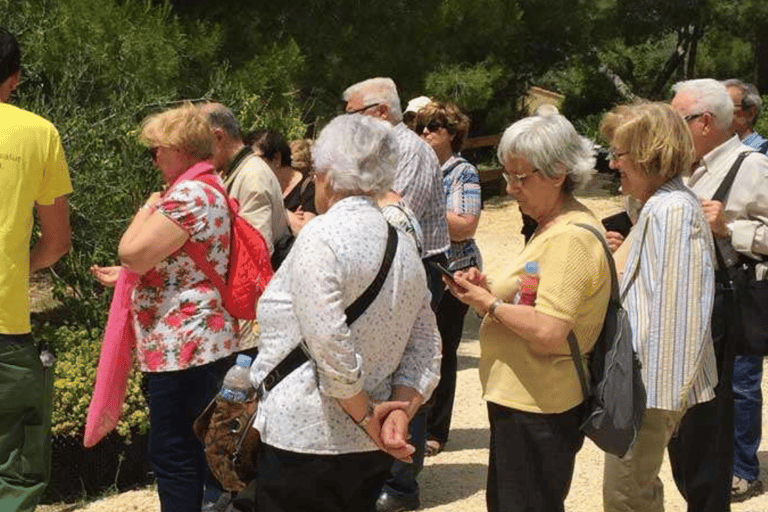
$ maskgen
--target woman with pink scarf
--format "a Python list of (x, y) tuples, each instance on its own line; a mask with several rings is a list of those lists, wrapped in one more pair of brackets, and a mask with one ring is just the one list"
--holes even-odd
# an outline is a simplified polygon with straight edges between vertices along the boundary
[(239, 348), (237, 323), (223, 307), (220, 293), (183, 248), (188, 241), (196, 242), (205, 248), (207, 259), (221, 276), (225, 277), (230, 253), (230, 215), (226, 198), (212, 186), (196, 178), (218, 181), (213, 168), (207, 161), (212, 155), (214, 135), (205, 115), (190, 103), (150, 116), (142, 122), (140, 140), (148, 147), (154, 166), (161, 172), (168, 189), (153, 193), (135, 215), (119, 243), (118, 253), (122, 267), (92, 267), (92, 273), (103, 285), (114, 286), (122, 269), (140, 275), (130, 297), (130, 306), (136, 342), (136, 360), (145, 377), (150, 416), (149, 455), (155, 471), (162, 512), (200, 511), (207, 468), (202, 445), (192, 432), (193, 421), (217, 392), (225, 373), (234, 362), (230, 355)]

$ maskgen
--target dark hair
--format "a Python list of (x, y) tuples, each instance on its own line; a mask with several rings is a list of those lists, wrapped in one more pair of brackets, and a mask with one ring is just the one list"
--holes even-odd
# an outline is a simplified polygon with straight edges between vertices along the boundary
[(234, 114), (231, 109), (220, 103), (210, 103), (203, 106), (204, 113), (206, 112), (209, 123), (214, 127), (222, 129), (230, 138), (237, 140), (243, 140), (241, 125)]
[(291, 150), (283, 135), (279, 131), (268, 129), (263, 129), (249, 133), (246, 137), (245, 141), (247, 145), (254, 146), (260, 149), (263, 155), (266, 160), (272, 160), (275, 156), (279, 154), (281, 161), (280, 166), (291, 166)]
[(0, 26), (0, 84), (20, 70), (21, 60), (21, 52), (17, 40), (9, 31)]
[(458, 153), (461, 149), (468, 133), (470, 121), (468, 116), (464, 114), (456, 104), (449, 102), (433, 101), (420, 110), (417, 115), (415, 125), (415, 130), (420, 136), (424, 127), (434, 122), (446, 128), (448, 133), (452, 135), (451, 146), (453, 152)]

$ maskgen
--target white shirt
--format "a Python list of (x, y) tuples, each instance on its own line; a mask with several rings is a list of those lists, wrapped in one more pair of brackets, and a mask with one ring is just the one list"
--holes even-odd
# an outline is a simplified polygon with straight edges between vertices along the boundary
[(381, 265), (387, 238), (387, 224), (379, 210), (368, 197), (356, 196), (341, 200), (325, 213), (311, 220), (301, 231), (291, 251), (260, 299), (257, 310), (261, 333), (260, 352), (251, 370), (252, 381), (256, 385), (304, 338), (313, 358), (290, 374), (260, 401), (255, 425), (265, 443), (280, 449), (303, 453), (330, 454), (372, 451), (378, 448), (343, 410), (335, 398), (348, 398), (363, 390), (376, 402), (389, 399), (393, 385), (409, 385), (428, 398), (439, 379), (441, 346), (422, 263), (414, 245), (401, 233), (392, 266), (380, 293), (363, 315), (348, 328), (344, 311), (372, 282)]
[[(715, 236), (715, 240), (728, 266), (735, 264), (738, 257), (737, 252), (758, 260), (763, 255), (768, 255), (768, 157), (754, 152), (744, 159), (724, 203), (724, 219), (732, 234), (730, 241)], [(739, 141), (738, 136), (734, 136), (702, 157), (702, 164), (691, 176), (688, 185), (700, 198), (711, 199), (740, 153), (754, 150)]]

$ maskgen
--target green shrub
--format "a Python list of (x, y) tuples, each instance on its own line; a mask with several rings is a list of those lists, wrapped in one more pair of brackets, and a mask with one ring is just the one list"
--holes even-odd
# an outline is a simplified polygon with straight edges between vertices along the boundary
[[(70, 197), (73, 249), (52, 271), (57, 310), (35, 315), (33, 331), (36, 339), (48, 341), (58, 358), (55, 374), (54, 433), (81, 437), (91, 395), (111, 293), (96, 283), (87, 270), (92, 264), (109, 265), (117, 263), (116, 250), (121, 234), (148, 195), (161, 187), (160, 175), (136, 137), (139, 124), (144, 117), (184, 99), (215, 99), (231, 107), (246, 128), (271, 125), (297, 137), (305, 131), (294, 78), (303, 60), (297, 45), (266, 46), (240, 56), (236, 66), (231, 65), (221, 24), (178, 19), (168, 1), (78, 0), (0, 0), (1, 24), (16, 34), (22, 47), (23, 80), (13, 102), (52, 121), (61, 134), (75, 192)], [(139, 373), (133, 372), (118, 432), (124, 436), (147, 429), (146, 405), (141, 393)]]

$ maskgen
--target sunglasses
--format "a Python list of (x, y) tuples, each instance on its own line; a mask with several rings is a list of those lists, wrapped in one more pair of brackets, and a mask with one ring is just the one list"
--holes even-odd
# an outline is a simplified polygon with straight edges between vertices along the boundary
[(437, 131), (442, 128), (446, 128), (446, 125), (440, 121), (436, 120), (433, 120), (425, 125), (420, 123), (416, 125), (416, 132), (420, 134), (426, 129), (430, 133), (438, 132)]
[(152, 161), (156, 161), (158, 152), (159, 150), (159, 146), (153, 146), (155, 147), (150, 147), (148, 150), (150, 154)]

